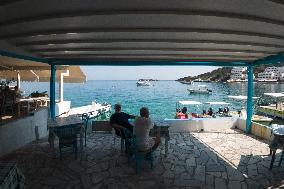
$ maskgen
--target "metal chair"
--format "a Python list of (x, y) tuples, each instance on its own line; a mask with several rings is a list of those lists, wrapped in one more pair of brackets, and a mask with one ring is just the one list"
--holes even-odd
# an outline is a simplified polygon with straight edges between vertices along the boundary
[(62, 149), (66, 147), (73, 147), (73, 151), (75, 154), (75, 159), (77, 159), (77, 151), (78, 153), (77, 143), (78, 133), (80, 132), (80, 128), (79, 128), (76, 126), (63, 126), (61, 127), (57, 127), (54, 131), (57, 136), (58, 136), (59, 140), (59, 147), (60, 157), (60, 161), (62, 161)]
[(140, 174), (141, 170), (141, 164), (142, 160), (146, 160), (149, 161), (151, 169), (153, 169), (153, 165), (154, 159), (153, 154), (153, 150), (151, 149), (145, 152), (145, 151), (142, 152), (138, 150), (136, 137), (127, 129), (125, 127), (123, 130), (125, 137), (125, 141), (127, 149), (128, 163), (129, 166), (130, 164), (131, 159), (133, 159), (135, 163), (135, 170), (136, 174)]
[[(272, 155), (270, 166), (270, 171), (273, 167), (273, 165), (275, 160), (276, 150), (270, 150), (270, 155)], [(280, 167), (282, 162), (284, 158), (284, 148), (282, 148), (282, 152), (278, 165)]]

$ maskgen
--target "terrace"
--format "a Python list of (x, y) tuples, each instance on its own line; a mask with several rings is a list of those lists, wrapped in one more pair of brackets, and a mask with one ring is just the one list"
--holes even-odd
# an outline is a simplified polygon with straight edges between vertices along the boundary
[[(85, 1), (75, 0), (69, 2), (62, 0), (3, 0), (0, 4), (0, 67), (4, 70), (14, 70), (33, 69), (50, 70), (50, 110), (45, 112), (45, 117), (55, 118), (55, 109), (56, 105), (55, 92), (56, 73), (60, 66), (73, 65), (108, 66), (212, 66), (247, 67), (248, 80), (247, 99), (247, 118), (241, 126), (241, 130), (269, 139), (271, 132), (266, 126), (257, 128), (252, 121), (253, 109), (253, 68), (259, 65), (278, 64), (284, 61), (284, 38), (283, 34), (284, 24), (284, 3), (278, 0), (246, 1), (237, 0), (212, 2), (206, 1), (153, 1), (124, 0), (119, 3), (115, 1)], [(127, 165), (126, 157), (120, 154), (118, 142), (113, 148), (113, 135), (91, 133), (83, 160), (74, 160), (72, 156), (67, 155), (62, 163), (51, 153), (46, 137), (47, 119), (39, 119), (43, 122), (18, 124), (19, 129), (13, 132), (28, 135), (31, 141), (37, 139), (35, 132), (36, 126), (40, 123), (43, 132), (38, 135), (41, 139), (0, 157), (1, 160), (16, 160), (26, 178), (27, 188), (138, 188), (180, 187), (213, 188), (252, 188), (281, 187), (284, 178), (283, 167), (268, 170), (270, 159), (268, 145), (263, 141), (258, 140), (249, 135), (233, 130), (224, 131), (218, 133), (205, 131), (201, 133), (171, 133), (171, 137), (168, 157), (164, 157), (164, 148), (158, 149), (155, 168), (152, 170), (144, 169), (141, 175), (135, 175), (134, 170)], [(1, 149), (10, 148), (3, 153), (14, 150), (11, 145), (4, 145), (12, 141), (22, 144), (27, 142), (23, 139), (12, 135), (6, 139), (2, 137)], [(207, 129), (211, 129), (216, 125), (221, 128), (229, 124), (229, 121), (221, 124), (207, 124)], [(7, 130), (0, 133), (8, 136)], [(277, 153), (276, 165), (279, 158)], [(186, 129), (193, 129), (187, 125)], [(6, 129), (16, 128), (12, 126)]]
[[(60, 162), (59, 158), (54, 156), (51, 152), (46, 138), (27, 145), (21, 149), (0, 158), (3, 160), (16, 160), (26, 179), (27, 188), (105, 188), (181, 188), (185, 187), (200, 188), (265, 188), (269, 187), (274, 188), (284, 186), (284, 179), (283, 165), (269, 170), (270, 159), (268, 146), (265, 141), (260, 140), (250, 135), (247, 135), (238, 130), (226, 130), (226, 132), (176, 133), (171, 133), (171, 138), (169, 142), (169, 153), (166, 158), (163, 144), (158, 148), (155, 154), (155, 164), (152, 171), (147, 164), (142, 164), (142, 170), (140, 175), (136, 175), (133, 166), (128, 166), (126, 156), (120, 153), (120, 144), (118, 141), (113, 146), (113, 135), (102, 133), (91, 133), (88, 137), (88, 142), (82, 159), (74, 160), (74, 156), (65, 152), (64, 161)], [(275, 165), (279, 160), (280, 155), (277, 154)]]

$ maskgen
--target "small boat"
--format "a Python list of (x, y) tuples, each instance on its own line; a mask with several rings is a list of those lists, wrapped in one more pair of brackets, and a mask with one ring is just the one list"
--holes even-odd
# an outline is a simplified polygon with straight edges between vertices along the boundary
[(195, 83), (192, 81), (188, 81), (182, 80), (184, 81), (180, 81), (180, 83), (184, 84), (193, 85)]
[(149, 81), (143, 80), (145, 81), (140, 80), (136, 82), (136, 85), (139, 86), (152, 86), (152, 85)]
[(205, 85), (196, 85), (198, 86), (193, 88), (187, 89), (189, 93), (196, 94), (212, 94), (212, 90), (211, 89), (207, 89), (209, 88)]

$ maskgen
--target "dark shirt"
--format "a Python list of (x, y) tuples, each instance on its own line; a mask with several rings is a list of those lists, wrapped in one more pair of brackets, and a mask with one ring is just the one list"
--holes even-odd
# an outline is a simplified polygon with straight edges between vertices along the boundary
[[(131, 117), (129, 114), (122, 112), (118, 113), (115, 113), (111, 115), (110, 119), (110, 123), (111, 125), (113, 124), (117, 124), (126, 128), (131, 132), (133, 132), (133, 126), (129, 123), (128, 119), (132, 118)], [(117, 134), (118, 134), (117, 130), (116, 133)]]

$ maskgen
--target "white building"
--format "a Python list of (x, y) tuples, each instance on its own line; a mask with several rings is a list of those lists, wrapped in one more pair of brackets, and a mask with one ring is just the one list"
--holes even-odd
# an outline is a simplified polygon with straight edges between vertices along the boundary
[(276, 67), (272, 66), (274, 67), (268, 67), (263, 71), (265, 72), (258, 73), (258, 77), (257, 80), (260, 81), (272, 81), (283, 80), (284, 78), (284, 66), (282, 67)]
[(238, 81), (247, 79), (247, 74), (246, 72), (247, 68), (245, 67), (235, 67), (231, 70), (231, 74), (230, 81)]

